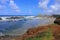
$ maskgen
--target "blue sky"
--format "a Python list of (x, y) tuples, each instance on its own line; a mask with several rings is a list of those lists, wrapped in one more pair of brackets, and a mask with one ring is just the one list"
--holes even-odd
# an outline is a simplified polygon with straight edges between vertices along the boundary
[(45, 15), (58, 14), (60, 14), (60, 1), (58, 0), (0, 0), (0, 15), (36, 15), (40, 14)]

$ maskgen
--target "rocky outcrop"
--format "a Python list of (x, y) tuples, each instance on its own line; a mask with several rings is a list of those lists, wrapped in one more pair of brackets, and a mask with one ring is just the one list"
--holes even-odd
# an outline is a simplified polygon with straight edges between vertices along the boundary
[(0, 18), (1, 21), (3, 19), (1, 18)]
[(55, 19), (54, 23), (60, 25), (60, 15), (53, 15), (54, 18), (55, 16), (56, 20)]
[(53, 22), (56, 24), (60, 25), (60, 19), (57, 19)]
[[(33, 38), (37, 35), (42, 35), (38, 33), (42, 33), (43, 31), (43, 33), (47, 31), (49, 27), (50, 29), (51, 27), (52, 35), (53, 33), (52, 37), (53, 36), (52, 40), (60, 40), (60, 36), (59, 38), (60, 34), (59, 36), (60, 32), (60, 25), (50, 25), (46, 26), (41, 26), (37, 28), (32, 28), (28, 30), (25, 34), (20, 37), (16, 38), (16, 40), (24, 40), (31, 37)], [(56, 36), (56, 34), (57, 34), (57, 35)]]

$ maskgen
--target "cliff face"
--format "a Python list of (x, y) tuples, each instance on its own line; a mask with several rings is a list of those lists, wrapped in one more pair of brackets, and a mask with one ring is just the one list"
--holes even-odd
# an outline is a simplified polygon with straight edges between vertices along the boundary
[(51, 15), (56, 18), (60, 17), (60, 15)]
[(51, 15), (57, 19), (53, 22), (60, 25), (60, 15)]
[(55, 18), (57, 19), (53, 22), (56, 24), (59, 24), (60, 26), (60, 18)]
[[(51, 31), (50, 34), (48, 36), (50, 36), (51, 35), (52, 37), (51, 40), (60, 40), (60, 25), (57, 25), (56, 24), (55, 25), (53, 24), (53, 25), (48, 25), (48, 26), (41, 26), (37, 28), (32, 28), (28, 30), (25, 34), (20, 37), (16, 38), (16, 40), (27, 40), (27, 38), (31, 38), (32, 37), (32, 39), (28, 39), (28, 40), (34, 40), (33, 38), (35, 38), (35, 40), (36, 40), (36, 37), (37, 35), (43, 35), (42, 38), (44, 35), (47, 36), (47, 34), (44, 33), (48, 31), (49, 32), (48, 30), (50, 28), (50, 30)], [(40, 34), (40, 33), (43, 33), (43, 34)], [(46, 38), (44, 37), (44, 38)], [(51, 34), (52, 34), (52, 35)], [(43, 39), (43, 38), (42, 39)], [(50, 40), (50, 39), (49, 40)]]

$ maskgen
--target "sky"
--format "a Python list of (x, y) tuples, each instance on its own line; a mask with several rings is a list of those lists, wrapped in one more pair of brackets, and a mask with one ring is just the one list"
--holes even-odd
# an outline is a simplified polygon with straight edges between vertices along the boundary
[(45, 15), (49, 15), (56, 14), (60, 14), (60, 0), (0, 0), (0, 15), (40, 15), (38, 14)]

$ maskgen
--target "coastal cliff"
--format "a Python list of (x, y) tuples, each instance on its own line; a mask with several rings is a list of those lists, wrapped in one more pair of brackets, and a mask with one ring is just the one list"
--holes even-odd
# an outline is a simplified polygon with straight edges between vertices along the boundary
[[(52, 25), (42, 26), (37, 28), (32, 28), (30, 29), (25, 34), (20, 37), (17, 37), (16, 40), (36, 40), (37, 38), (39, 40), (41, 39), (42, 40), (43, 39), (43, 40), (45, 39), (48, 40), (48, 38), (49, 38), (49, 40), (60, 40), (60, 35), (59, 35), (60, 34), (60, 25), (57, 25), (57, 24), (52, 24)], [(48, 38), (45, 38), (46, 36), (48, 36)], [(48, 30), (49, 28), (50, 30)], [(47, 33), (49, 34), (47, 35)], [(46, 32), (47, 32), (47, 33)], [(50, 37), (49, 37), (50, 36)]]
[(50, 24), (52, 25), (41, 26), (35, 27), (37, 28), (32, 28), (28, 29), (26, 33), (20, 36), (11, 36), (7, 35), (3, 36), (0, 37), (0, 40), (6, 40), (4, 39), (9, 40), (60, 40), (60, 25), (56, 24)]

